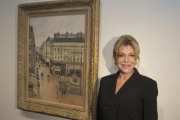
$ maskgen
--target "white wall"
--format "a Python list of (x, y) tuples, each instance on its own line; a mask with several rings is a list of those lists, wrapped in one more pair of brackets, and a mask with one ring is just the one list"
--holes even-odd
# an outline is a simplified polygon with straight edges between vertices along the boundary
[[(100, 30), (99, 53), (99, 78), (106, 75), (116, 72), (116, 67), (114, 66), (111, 58), (112, 54), (113, 45), (119, 36), (123, 34), (129, 34), (135, 37), (138, 41), (140, 45), (141, 51), (140, 55), (141, 59), (139, 70), (140, 73), (150, 77), (157, 81), (159, 90), (158, 101), (159, 120), (179, 120), (180, 116), (180, 99), (179, 95), (180, 91), (180, 30), (180, 1), (178, 0), (115, 0), (101, 0)], [(0, 96), (0, 120), (66, 120), (62, 118), (35, 113), (20, 110), (16, 108), (17, 98), (16, 96), (17, 92), (17, 63), (17, 24), (18, 4), (34, 2), (40, 2), (44, 0), (0, 0), (0, 38), (1, 36), (0, 45)]]

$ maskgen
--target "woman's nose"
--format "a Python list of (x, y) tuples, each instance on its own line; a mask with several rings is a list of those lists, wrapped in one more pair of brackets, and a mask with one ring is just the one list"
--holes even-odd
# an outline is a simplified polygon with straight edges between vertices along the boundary
[(125, 56), (124, 61), (127, 62), (129, 61), (129, 57), (127, 56)]

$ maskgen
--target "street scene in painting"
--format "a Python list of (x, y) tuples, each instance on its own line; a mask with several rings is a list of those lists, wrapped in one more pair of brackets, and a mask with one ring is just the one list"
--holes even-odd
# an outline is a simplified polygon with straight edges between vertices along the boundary
[(61, 15), (57, 16), (35, 17), (30, 17), (29, 30), (29, 68), (28, 91), (28, 97), (31, 98), (46, 101), (69, 104), (74, 105), (83, 106), (83, 102), (84, 84), (85, 83), (84, 78), (84, 53), (85, 47), (84, 49), (85, 41), (85, 14), (79, 14), (77, 15)]

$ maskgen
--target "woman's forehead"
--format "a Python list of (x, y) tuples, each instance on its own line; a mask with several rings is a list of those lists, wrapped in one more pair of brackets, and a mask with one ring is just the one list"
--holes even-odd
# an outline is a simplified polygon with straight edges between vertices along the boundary
[(122, 53), (134, 53), (134, 50), (132, 46), (128, 45), (124, 46), (122, 46), (119, 48), (119, 52)]

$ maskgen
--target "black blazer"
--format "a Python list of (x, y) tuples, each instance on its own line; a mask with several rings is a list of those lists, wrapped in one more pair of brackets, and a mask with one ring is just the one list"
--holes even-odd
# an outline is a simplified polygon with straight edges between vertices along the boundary
[(142, 75), (140, 75), (136, 68), (134, 68), (134, 72), (132, 76), (124, 84), (117, 93), (118, 94), (115, 94), (116, 84), (117, 78), (119, 74), (119, 71), (115, 74), (110, 75), (102, 78), (100, 84), (99, 94), (98, 99), (97, 116), (97, 120), (158, 120), (157, 109), (157, 96), (158, 94), (157, 85), (156, 81), (152, 80), (152, 79)]

